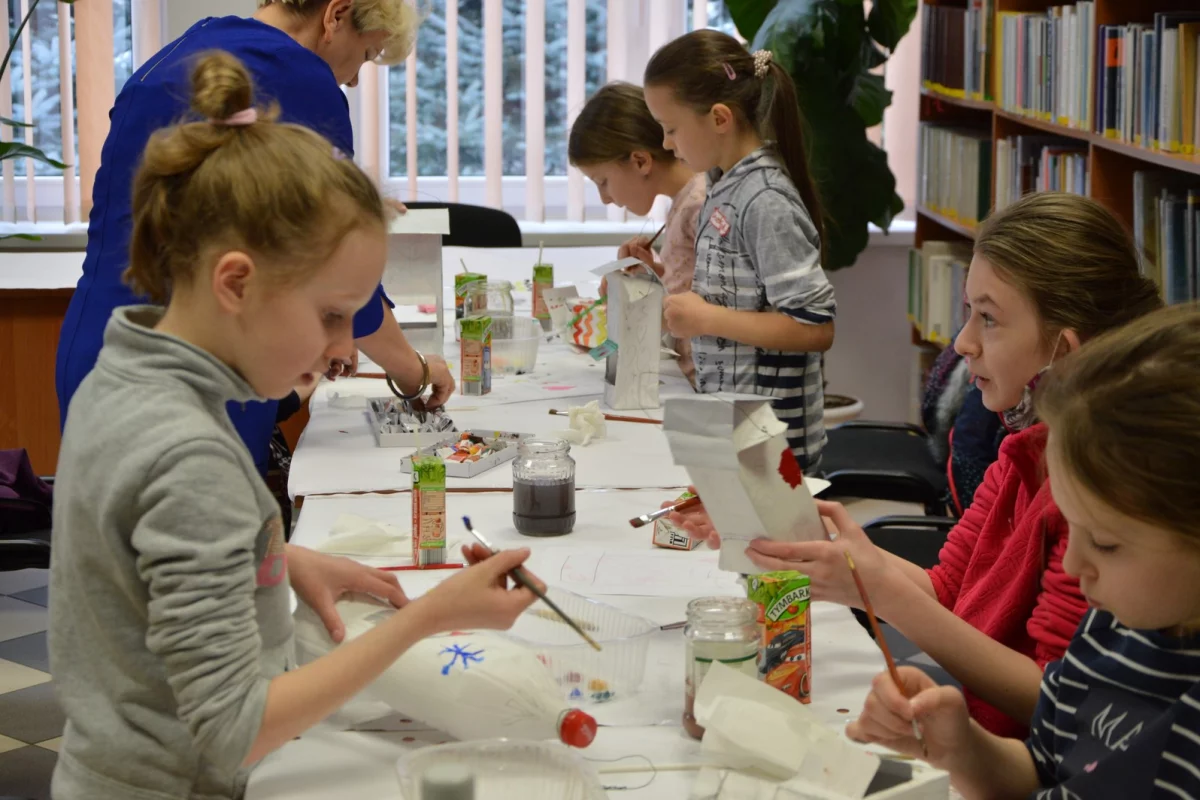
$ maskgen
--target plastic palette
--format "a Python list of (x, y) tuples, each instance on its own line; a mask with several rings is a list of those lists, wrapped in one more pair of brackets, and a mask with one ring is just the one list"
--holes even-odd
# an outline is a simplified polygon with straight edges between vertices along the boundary
[(557, 588), (550, 588), (546, 594), (603, 648), (600, 652), (594, 650), (544, 604), (536, 603), (518, 619), (507, 635), (534, 650), (564, 691), (565, 697), (573, 704), (605, 702), (634, 695), (642, 685), (650, 640), (660, 627), (655, 623), (600, 602)]
[(548, 743), (519, 742), (501, 739), (466, 743), (454, 743), (419, 749), (403, 756), (396, 764), (403, 800), (421, 800), (422, 777), (430, 770), (448, 765), (465, 767), (475, 778), (475, 796), (483, 800), (604, 800), (606, 795), (596, 777), (583, 762), (560, 745)]

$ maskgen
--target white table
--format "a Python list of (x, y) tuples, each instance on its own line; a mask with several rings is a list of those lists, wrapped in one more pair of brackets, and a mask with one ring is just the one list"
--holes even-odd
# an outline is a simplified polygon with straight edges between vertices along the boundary
[[(303, 800), (341, 796), (373, 800), (396, 800), (399, 796), (394, 762), (410, 749), (446, 741), (445, 736), (416, 724), (395, 732), (343, 730), (349, 726), (376, 728), (370, 721), (386, 712), (378, 706), (360, 704), (269, 756), (254, 772), (246, 796), (248, 800)], [(660, 633), (649, 652), (646, 680), (638, 696), (627, 701), (586, 707), (603, 726), (594, 744), (577, 754), (602, 771), (604, 785), (637, 787), (650, 779), (649, 772), (614, 772), (624, 766), (645, 767), (641, 759), (604, 763), (634, 755), (648, 756), (657, 766), (701, 763), (699, 743), (687, 737), (678, 723), (682, 714), (684, 657), (682, 632)], [(520, 536), (511, 525), (511, 497), (500, 493), (458, 494), (447, 498), (453, 505), (452, 516), (468, 514), (502, 546), (528, 546), (534, 549), (533, 565), (548, 552), (567, 546), (581, 550), (602, 547), (615, 553), (655, 554), (646, 529), (631, 529), (626, 520), (658, 505), (663, 493), (647, 490), (622, 492), (582, 491), (577, 496), (578, 527), (567, 538), (535, 539)], [(839, 729), (860, 710), (871, 679), (883, 669), (882, 655), (849, 611), (841, 606), (819, 603), (813, 605), (813, 709), (824, 723)], [(308, 498), (291, 541), (306, 546), (319, 546), (341, 514), (353, 514), (406, 527), (410, 501), (407, 495), (353, 495)], [(605, 595), (598, 599), (662, 623), (680, 620), (690, 596), (650, 597), (631, 595)], [(690, 771), (665, 771), (643, 788), (613, 792), (612, 797), (685, 798), (696, 773)], [(417, 595), (447, 575), (446, 571), (399, 573), (408, 594)], [(712, 553), (700, 550), (691, 552), (656, 551), (682, 563), (711, 557)], [(554, 575), (541, 574), (548, 583), (556, 584)]]

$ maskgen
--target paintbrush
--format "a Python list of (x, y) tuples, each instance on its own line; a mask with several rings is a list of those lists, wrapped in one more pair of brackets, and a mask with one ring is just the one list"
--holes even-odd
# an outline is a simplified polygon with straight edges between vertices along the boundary
[[(513, 580), (533, 592), (540, 599), (567, 624), (573, 629), (596, 651), (601, 651), (601, 646), (593, 639), (573, 620), (554, 603), (542, 590), (537, 587), (527, 571), (522, 566), (518, 566), (509, 573)], [(492, 546), (482, 534), (474, 528), (469, 517), (464, 515), (463, 520), (465, 526), (475, 539), (492, 553), (495, 554), (499, 552), (496, 548)]]
[[(895, 662), (882, 632), (870, 601), (864, 584), (849, 551), (843, 551), (870, 623), (875, 639), (883, 653), (889, 674), (899, 690), (907, 697), (911, 697), (906, 691), (899, 674)], [(915, 738), (921, 746), (924, 756), (928, 759), (928, 749), (915, 716), (912, 722), (912, 730)]]
[[(628, 416), (616, 415), (604, 413), (602, 416), (605, 420), (612, 421), (651, 424), (662, 424), (661, 420), (646, 418), (640, 418)], [(561, 411), (554, 409), (550, 409), (548, 414), (560, 416), (570, 416), (570, 411)]]
[(684, 500), (676, 504), (629, 520), (631, 527), (638, 528), (651, 524), (657, 520), (670, 514), (677, 511), (683, 511), (700, 504), (701, 501), (698, 495)]

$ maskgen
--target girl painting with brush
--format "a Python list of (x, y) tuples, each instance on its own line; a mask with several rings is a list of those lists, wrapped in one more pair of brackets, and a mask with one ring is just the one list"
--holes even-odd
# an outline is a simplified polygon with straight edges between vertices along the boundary
[[(1063, 570), (1068, 525), (1052, 498), (1044, 467), (1046, 432), (1032, 398), (1036, 382), (1084, 342), (1161, 306), (1154, 283), (1140, 274), (1135, 246), (1116, 218), (1099, 203), (1075, 194), (1032, 194), (992, 216), (980, 228), (966, 285), (971, 315), (954, 345), (965, 357), (986, 407), (999, 414), (1010, 431), (967, 512), (950, 534), (934, 568), (926, 570), (875, 546), (839, 503), (818, 503), (821, 512), (837, 531), (836, 542), (751, 542), (747, 557), (764, 570), (797, 570), (811, 576), (813, 598), (859, 607), (860, 600), (842, 552), (851, 552), (879, 615), (920, 648), (963, 685), (971, 716), (985, 729), (1003, 736), (1022, 736), (1037, 704), (1042, 668), (1062, 655), (1087, 608), (1075, 578)], [(720, 544), (702, 508), (674, 518), (688, 531)]]
[[(622, 81), (605, 85), (588, 100), (572, 128), (568, 143), (568, 160), (596, 184), (602, 201), (619, 206), (641, 216), (648, 215), (658, 196), (670, 197), (672, 202), (664, 227), (653, 237), (638, 236), (620, 246), (618, 258), (634, 257), (651, 267), (662, 280), (669, 295), (691, 291), (695, 260), (695, 239), (698, 216), (705, 199), (706, 182), (704, 174), (697, 174), (671, 151), (664, 148), (662, 130), (647, 108), (642, 88)], [(694, 371), (687, 339), (675, 342), (682, 371), (691, 381)], [(656, 238), (661, 244), (661, 252), (657, 257), (652, 248)]]
[[(1054, 369), (1036, 392), (1037, 406), (1047, 428), (1046, 464), (1054, 500), (1070, 530), (1062, 567), (1078, 581), (1090, 608), (1062, 659), (1047, 665), (1027, 740), (997, 737), (972, 720), (960, 692), (937, 685), (917, 668), (899, 669), (900, 686), (886, 673), (877, 678), (860, 719), (847, 728), (848, 735), (925, 758), (950, 773), (953, 782), (966, 798), (1114, 798), (1200, 798), (1200, 540), (1200, 424), (1200, 308), (1191, 304), (1162, 310), (1095, 339)], [(915, 740), (914, 719), (927, 751)]]

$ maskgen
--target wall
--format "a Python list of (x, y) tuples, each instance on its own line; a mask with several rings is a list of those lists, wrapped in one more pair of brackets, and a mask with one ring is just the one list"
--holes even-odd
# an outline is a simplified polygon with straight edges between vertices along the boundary
[(203, 18), (212, 16), (216, 17), (232, 15), (249, 16), (255, 12), (257, 5), (256, 0), (166, 0), (166, 42), (174, 41), (196, 22)]
[[(852, 395), (863, 400), (865, 405), (863, 418), (890, 421), (908, 420), (916, 366), (910, 326), (906, 316), (907, 296), (907, 246), (875, 245), (864, 251), (856, 266), (830, 273), (838, 304), (835, 344), (826, 357), (826, 375), (829, 392)], [(911, 235), (897, 233), (896, 241), (911, 244)]]

